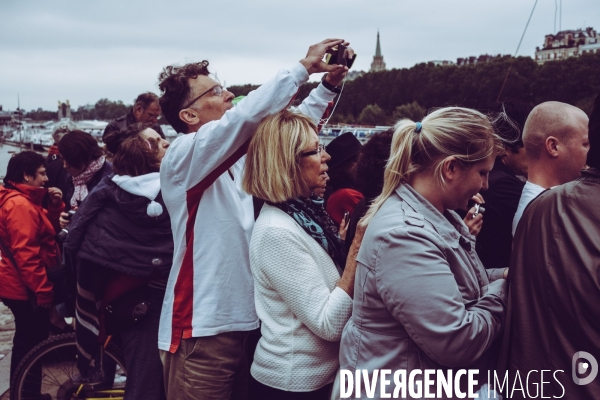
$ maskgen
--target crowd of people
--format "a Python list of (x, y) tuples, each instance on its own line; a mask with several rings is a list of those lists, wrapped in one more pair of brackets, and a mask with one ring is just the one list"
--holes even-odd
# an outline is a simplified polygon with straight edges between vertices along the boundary
[[(349, 68), (322, 61), (328, 50), (347, 41), (330, 38), (310, 47), (306, 56), (233, 105), (234, 95), (209, 74), (208, 61), (166, 67), (159, 76), (160, 97), (147, 92), (139, 96), (130, 112), (107, 126), (102, 147), (90, 135), (67, 126), (57, 129), (48, 158), (27, 150), (11, 158), (0, 194), (0, 299), (12, 310), (16, 325), (10, 374), (29, 350), (47, 337), (50, 330), (68, 331), (63, 317), (74, 317), (77, 348), (78, 383), (97, 387), (115, 380), (115, 363), (102, 357), (102, 345), (111, 334), (123, 348), (127, 373), (125, 399), (339, 399), (339, 371), (405, 371), (477, 369), (482, 375), (475, 389), (480, 398), (529, 398), (533, 386), (556, 398), (589, 399), (600, 397), (597, 363), (579, 382), (570, 374), (581, 352), (600, 360), (600, 115), (600, 95), (590, 117), (574, 106), (550, 101), (531, 108), (513, 101), (486, 112), (460, 107), (433, 108), (420, 122), (402, 118), (391, 130), (373, 135), (364, 146), (350, 132), (339, 136), (325, 148), (317, 136), (340, 91)], [(324, 73), (322, 81), (299, 106), (290, 107), (299, 88), (314, 73)], [(61, 264), (67, 272), (66, 293), (57, 293), (49, 276)], [(156, 122), (160, 113), (181, 136), (169, 144)], [(485, 380), (489, 372), (508, 379), (501, 394)], [(555, 381), (527, 372), (540, 370), (564, 371)], [(120, 309), (134, 306), (139, 316), (119, 319)], [(33, 381), (30, 390), (45, 398), (40, 382)], [(375, 399), (387, 391), (376, 383)], [(466, 392), (466, 377), (456, 382)], [(513, 391), (517, 377), (523, 390)]]

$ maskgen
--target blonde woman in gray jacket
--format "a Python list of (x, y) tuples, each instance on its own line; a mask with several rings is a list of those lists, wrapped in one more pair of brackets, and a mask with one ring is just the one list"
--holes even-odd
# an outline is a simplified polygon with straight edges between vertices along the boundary
[[(485, 270), (475, 251), (475, 240), (462, 220), (453, 210), (466, 207), (472, 196), (487, 188), (488, 174), (501, 147), (488, 118), (475, 110), (452, 107), (431, 112), (421, 123), (403, 119), (396, 125), (382, 193), (374, 202), (360, 224), (367, 227), (357, 259), (356, 282), (352, 316), (343, 330), (340, 354), (340, 367), (355, 376), (355, 370), (366, 370), (372, 379), (374, 370), (391, 370), (388, 385), (382, 388), (377, 377), (377, 386), (368, 388), (361, 384), (361, 396), (367, 396), (372, 389), (374, 398), (393, 393), (396, 386), (393, 374), (405, 370), (405, 384), (399, 394), (411, 398), (425, 398), (425, 370), (441, 370), (453, 383), (458, 369), (479, 369), (478, 384), (470, 390), (477, 391), (487, 379), (487, 368), (493, 368), (493, 358), (489, 351), (500, 333), (505, 316), (506, 284), (503, 270)], [(459, 378), (460, 384), (449, 392), (441, 391), (442, 395), (450, 398), (467, 392), (466, 375)], [(438, 393), (437, 380), (434, 373), (427, 392)], [(412, 386), (409, 379), (412, 371), (413, 375)]]

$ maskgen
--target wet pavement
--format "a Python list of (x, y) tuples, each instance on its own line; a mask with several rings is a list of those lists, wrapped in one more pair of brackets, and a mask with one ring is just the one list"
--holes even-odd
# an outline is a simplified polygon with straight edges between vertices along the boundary
[[(12, 346), (12, 340), (15, 328), (13, 315), (10, 311), (4, 304), (0, 302), (0, 394), (1, 395), (7, 391), (9, 387), (10, 363), (10, 353)], [(0, 400), (8, 399), (7, 395), (0, 397)]]

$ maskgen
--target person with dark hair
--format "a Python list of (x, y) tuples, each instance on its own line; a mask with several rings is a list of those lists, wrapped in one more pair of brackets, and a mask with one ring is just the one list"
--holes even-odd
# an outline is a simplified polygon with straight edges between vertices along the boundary
[[(67, 204), (67, 210), (78, 207), (88, 194), (100, 181), (103, 177), (112, 173), (112, 164), (105, 159), (104, 152), (96, 140), (89, 134), (83, 131), (77, 130), (69, 132), (63, 136), (58, 145), (59, 152), (64, 161), (64, 167), (69, 174), (68, 180), (69, 184), (68, 194), (66, 194)], [(61, 226), (65, 226), (69, 223), (62, 215), (61, 218)]]
[(393, 130), (388, 130), (373, 135), (363, 146), (353, 169), (353, 173), (357, 190), (365, 197), (359, 201), (351, 213), (345, 239), (346, 247), (350, 248), (354, 238), (359, 220), (365, 215), (372, 202), (381, 192), (383, 187), (385, 167), (390, 155), (391, 144), (393, 135)]
[[(510, 264), (507, 318), (498, 375), (504, 377), (504, 371), (508, 372), (509, 387), (524, 376), (524, 371), (542, 371), (529, 374), (523, 390), (513, 390), (510, 399), (523, 399), (538, 388), (543, 388), (543, 396), (572, 400), (600, 398), (600, 379), (596, 378), (600, 356), (600, 235), (600, 125), (600, 94), (595, 101), (589, 122), (589, 142), (590, 150), (587, 154), (588, 169), (583, 170), (580, 178), (545, 191), (527, 206), (515, 233), (513, 254)], [(543, 371), (552, 371), (554, 377), (548, 372), (544, 378)]]
[(69, 175), (64, 166), (64, 161), (61, 156), (58, 148), (58, 144), (64, 135), (76, 128), (75, 124), (69, 120), (67, 123), (59, 123), (54, 129), (52, 135), (54, 143), (49, 149), (48, 152), (46, 170), (48, 178), (47, 186), (61, 189), (63, 196), (63, 200), (66, 204), (68, 200), (66, 197), (69, 190)]
[(133, 106), (126, 115), (124, 115), (114, 120), (107, 125), (103, 134), (103, 142), (108, 134), (120, 131), (135, 123), (139, 123), (150, 124), (153, 130), (157, 132), (165, 140), (165, 136), (158, 122), (161, 112), (158, 96), (151, 92), (146, 92), (139, 95), (136, 99)]
[(476, 250), (485, 268), (508, 268), (512, 251), (512, 222), (525, 184), (524, 179), (527, 175), (527, 161), (522, 138), (522, 130), (532, 107), (520, 102), (508, 102), (500, 105), (496, 111), (500, 113), (493, 119), (496, 132), (503, 140), (504, 150), (496, 158), (494, 167), (490, 172), (488, 180), (489, 188), (481, 193), (485, 202), (485, 213), (481, 216), (483, 223), (476, 242)]
[(350, 132), (346, 132), (332, 140), (327, 146), (327, 150), (331, 157), (327, 164), (329, 168), (328, 173), (330, 179), (327, 183), (327, 189), (325, 195), (326, 208), (327, 212), (335, 223), (340, 226), (344, 218), (345, 213), (351, 213), (358, 202), (363, 198), (363, 194), (356, 190), (354, 181), (353, 168), (358, 159), (362, 146), (358, 139)]
[(120, 332), (127, 369), (127, 379), (125, 399), (165, 399), (162, 371), (162, 365), (156, 345), (161, 308), (173, 255), (173, 241), (170, 220), (161, 192), (159, 172), (161, 161), (169, 145), (149, 124), (136, 123), (122, 131), (110, 133), (106, 138), (106, 148), (114, 155), (113, 166), (114, 175), (105, 176), (89, 195), (73, 217), (64, 246), (71, 253), (76, 255), (78, 263), (77, 290), (77, 316), (78, 366), (83, 379), (91, 383), (103, 380), (100, 371), (91, 366), (93, 359), (97, 363), (100, 353), (98, 338), (103, 339), (105, 333), (102, 324), (105, 307), (112, 301), (133, 290), (141, 291), (144, 298), (150, 305), (147, 313), (143, 319)]
[(276, 76), (233, 106), (233, 95), (208, 75), (208, 62), (166, 67), (160, 75), (161, 107), (167, 120), (179, 132), (186, 133), (173, 141), (161, 165), (161, 183), (165, 203), (170, 213), (174, 239), (176, 245), (172, 270), (162, 310), (159, 341), (168, 398), (227, 399), (238, 396), (246, 397), (249, 372), (248, 338), (260, 327), (254, 304), (253, 282), (249, 258), (249, 243), (254, 222), (253, 198), (242, 190), (241, 182), (244, 171), (248, 144), (261, 120), (286, 108), (301, 86), (313, 72), (327, 72), (319, 86), (313, 90), (297, 109), (318, 122), (336, 95), (348, 69), (344, 66), (326, 64), (323, 60), (326, 50), (345, 42), (337, 39), (328, 39), (310, 47), (305, 58), (288, 69), (280, 70)]
[[(58, 229), (58, 216), (64, 208), (61, 191), (56, 188), (44, 188), (47, 181), (45, 157), (32, 151), (26, 151), (14, 155), (9, 161), (4, 186), (0, 187), (0, 250), (2, 254), (0, 261), (0, 299), (13, 313), (15, 320), (15, 327), (10, 372), (11, 379), (18, 365), (25, 355), (36, 345), (47, 338), (49, 326), (49, 310), (53, 301), (53, 286), (47, 275), (47, 270), (57, 266), (60, 259), (60, 251), (54, 237)], [(34, 379), (28, 383), (28, 392), (40, 394), (40, 380)], [(49, 198), (48, 209), (42, 208), (42, 200), (47, 194)]]

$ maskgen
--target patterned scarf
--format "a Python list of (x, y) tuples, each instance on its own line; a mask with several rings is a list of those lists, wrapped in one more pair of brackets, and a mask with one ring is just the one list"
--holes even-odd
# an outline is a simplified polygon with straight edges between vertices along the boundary
[(72, 177), (73, 182), (74, 186), (74, 192), (70, 202), (71, 207), (77, 207), (81, 201), (82, 201), (87, 197), (88, 193), (88, 189), (86, 185), (92, 178), (103, 166), (106, 158), (102, 156), (97, 159), (92, 161), (82, 173), (76, 177)]
[(324, 208), (324, 200), (312, 194), (310, 199), (303, 197), (294, 198), (282, 203), (267, 203), (280, 209), (290, 216), (329, 254), (341, 276), (346, 260), (346, 251), (342, 241), (338, 235), (338, 229), (327, 213)]

